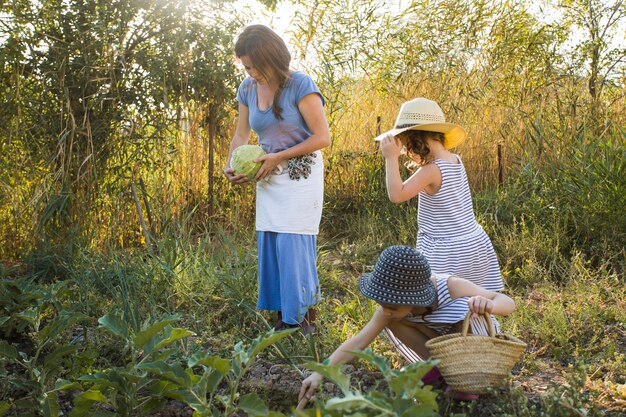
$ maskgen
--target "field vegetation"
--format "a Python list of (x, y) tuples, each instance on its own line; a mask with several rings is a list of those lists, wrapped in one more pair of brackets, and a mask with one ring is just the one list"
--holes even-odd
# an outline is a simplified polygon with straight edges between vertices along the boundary
[[(621, 0), (575, 0), (542, 2), (478, 0), (414, 1), (390, 7), (381, 1), (307, 0), (280, 3), (277, 7), (298, 6), (289, 29), (290, 45), (298, 67), (312, 75), (325, 95), (333, 145), (325, 150), (325, 203), (320, 235), (318, 265), (323, 293), (317, 336), (270, 331), (274, 318), (256, 310), (256, 246), (254, 238), (254, 187), (231, 187), (221, 174), (236, 117), (235, 91), (244, 74), (233, 58), (234, 36), (252, 18), (230, 2), (94, 0), (12, 0), (0, 5), (0, 416), (43, 416), (292, 415), (301, 376), (313, 368), (324, 371), (331, 382), (302, 415), (505, 416), (618, 416), (626, 414), (626, 208), (626, 7)], [(506, 293), (515, 299), (519, 309), (503, 321), (503, 329), (529, 343), (526, 354), (513, 371), (510, 386), (472, 403), (457, 402), (416, 382), (432, 363), (406, 367), (383, 335), (345, 373), (318, 363), (366, 322), (375, 306), (358, 293), (356, 282), (388, 244), (415, 244), (417, 200), (393, 206), (386, 196), (383, 161), (372, 138), (392, 125), (401, 102), (421, 95), (440, 102), (448, 120), (465, 126), (470, 138), (456, 150), (464, 161), (473, 188), (476, 214), (495, 244), (506, 283)], [(257, 9), (277, 8), (274, 0), (265, 0)]]

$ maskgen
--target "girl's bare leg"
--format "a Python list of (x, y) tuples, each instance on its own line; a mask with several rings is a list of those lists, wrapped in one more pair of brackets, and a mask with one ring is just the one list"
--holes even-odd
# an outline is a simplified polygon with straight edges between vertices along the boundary
[(394, 336), (420, 356), (422, 359), (429, 359), (430, 355), (424, 344), (432, 338), (436, 337), (439, 335), (424, 324), (412, 323), (406, 320), (402, 320), (400, 321), (393, 322), (388, 325), (389, 329), (393, 332)]

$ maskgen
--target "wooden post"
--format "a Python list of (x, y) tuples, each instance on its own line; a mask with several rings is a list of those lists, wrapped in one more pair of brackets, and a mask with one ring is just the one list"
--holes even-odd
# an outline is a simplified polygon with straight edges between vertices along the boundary
[(503, 183), (503, 171), (502, 150), (502, 144), (498, 142), (497, 149), (497, 165), (498, 181), (498, 185), (502, 185)]
[(142, 196), (147, 215), (148, 223), (150, 230), (152, 238), (156, 241), (157, 237), (154, 224), (151, 213), (151, 208), (149, 203), (148, 198), (147, 192), (142, 177), (139, 180), (139, 185), (142, 192)]
[(213, 176), (214, 170), (214, 154), (215, 150), (216, 122), (216, 110), (215, 105), (209, 105), (208, 124), (208, 133), (209, 139), (208, 154), (208, 207), (207, 214), (209, 219), (213, 216), (214, 196), (214, 180)]
[(153, 244), (150, 234), (146, 225), (144, 217), (142, 211), (141, 206), (136, 190), (135, 184), (131, 180), (130, 187), (131, 185), (131, 190), (135, 203), (140, 222), (141, 227), (146, 241), (147, 247), (150, 253), (150, 254), (154, 255)]

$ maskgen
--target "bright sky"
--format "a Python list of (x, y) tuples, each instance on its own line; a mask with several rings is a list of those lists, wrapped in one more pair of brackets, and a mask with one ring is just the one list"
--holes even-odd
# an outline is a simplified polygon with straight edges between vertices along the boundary
[[(292, 20), (296, 12), (296, 6), (293, 5), (286, 1), (280, 1), (276, 8), (276, 12), (272, 13), (265, 10), (265, 7), (261, 5), (255, 0), (237, 0), (233, 3), (237, 11), (247, 10), (248, 19), (245, 24), (257, 23), (264, 24), (270, 27), (283, 37), (287, 44), (291, 46), (290, 37), (288, 31)], [(527, 2), (530, 12), (534, 15), (541, 21), (550, 24), (562, 17), (562, 11), (555, 8), (552, 1), (538, 0)], [(567, 49), (572, 48), (579, 43), (583, 35), (582, 30), (574, 27), (568, 41), (564, 46)], [(397, 9), (407, 5), (411, 1), (405, 0), (389, 0), (385, 5), (390, 9)], [(619, 36), (614, 36), (611, 45), (617, 47), (625, 43), (624, 38)], [(623, 22), (618, 29), (621, 33), (626, 33), (626, 22)], [(296, 67), (298, 62), (294, 62)]]
[(296, 10), (295, 6), (284, 1), (282, 1), (277, 5), (275, 13), (267, 12), (263, 6), (254, 0), (236, 0), (233, 4), (236, 10), (243, 10), (248, 11), (244, 14), (249, 15), (249, 20), (245, 23), (250, 24), (257, 23), (269, 26), (287, 41), (288, 36), (287, 31)]
[(276, 12), (268, 12), (263, 5), (259, 4), (256, 0), (236, 0), (232, 5), (238, 13), (247, 16), (244, 20), (245, 24), (263, 24), (271, 28), (280, 36), (284, 39), (292, 53), (292, 60), (291, 67), (295, 69), (301, 69), (297, 57), (291, 44), (291, 36), (288, 32), (294, 16), (297, 10), (295, 6), (285, 1), (280, 1), (276, 8)]

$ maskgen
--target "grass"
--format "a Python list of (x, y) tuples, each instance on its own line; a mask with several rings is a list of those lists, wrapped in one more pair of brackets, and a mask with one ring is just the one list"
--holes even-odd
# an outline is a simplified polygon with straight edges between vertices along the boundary
[[(623, 221), (624, 159), (619, 135), (604, 143), (582, 134), (574, 138), (571, 150), (543, 155), (543, 162), (531, 159), (502, 187), (474, 191), (476, 211), (498, 254), (509, 295), (516, 299), (517, 311), (502, 320), (504, 330), (525, 340), (530, 347), (514, 374), (512, 389), (486, 403), (463, 405), (441, 402), (442, 415), (546, 416), (617, 415), (626, 411), (626, 353), (625, 226)], [(225, 191), (219, 218), (204, 218), (205, 209), (192, 198), (186, 207), (180, 204), (187, 197), (175, 194), (151, 200), (157, 238), (154, 256), (148, 252), (140, 232), (128, 230), (130, 214), (113, 219), (106, 230), (116, 236), (87, 239), (90, 243), (71, 239), (72, 229), (54, 231), (52, 219), (29, 258), (0, 265), (4, 289), (0, 320), (24, 336), (16, 340), (14, 331), (5, 333), (4, 339), (26, 347), (35, 333), (28, 320), (46, 325), (68, 308), (91, 318), (57, 336), (55, 342), (80, 340), (79, 352), (39, 386), (40, 392), (52, 392), (53, 386), (45, 386), (57, 376), (69, 380), (91, 371), (123, 365), (127, 357), (123, 346), (101, 331), (95, 320), (115, 311), (134, 333), (154, 321), (174, 313), (180, 314), (180, 325), (195, 335), (175, 343), (181, 356), (201, 352), (228, 356), (239, 341), (250, 342), (273, 325), (274, 319), (269, 313), (256, 311), (256, 247), (252, 221), (252, 188)], [(357, 279), (371, 269), (382, 248), (394, 244), (414, 245), (417, 231), (415, 201), (398, 205), (389, 204), (384, 188), (384, 172), (379, 155), (367, 148), (350, 153), (341, 149), (327, 158), (329, 170), (325, 210), (318, 239), (318, 267), (324, 297), (318, 305), (319, 335), (313, 338), (295, 334), (263, 352), (264, 359), (294, 366), (327, 357), (342, 341), (358, 332), (370, 317), (376, 305), (358, 293)], [(403, 362), (384, 337), (378, 337), (372, 347), (374, 352), (388, 357), (399, 368)], [(52, 297), (49, 289), (60, 283), (71, 286), (75, 296)], [(0, 386), (0, 407), (20, 394), (2, 382)], [(372, 364), (359, 359), (355, 365), (372, 371)], [(543, 390), (524, 391), (526, 386), (546, 386)], [(46, 313), (34, 321), (35, 306)], [(36, 364), (30, 364), (33, 376), (39, 372)], [(53, 352), (44, 350), (41, 357)]]
[[(515, 298), (519, 309), (503, 321), (504, 329), (528, 342), (529, 349), (514, 378), (519, 384), (545, 373), (544, 362), (560, 369), (559, 377), (566, 381), (583, 378), (582, 386), (568, 385), (567, 391), (558, 391), (559, 381), (543, 381), (552, 388), (537, 398), (529, 398), (515, 389), (488, 405), (491, 415), (554, 415), (561, 406), (587, 410), (591, 416), (593, 410), (622, 410), (626, 369), (624, 346), (626, 341), (626, 295), (622, 277), (609, 262), (598, 265), (581, 252), (558, 251), (560, 242), (567, 242), (567, 235), (556, 226), (549, 230), (521, 220), (506, 224), (492, 222), (487, 215), (480, 218), (492, 237), (501, 259), (507, 282), (507, 292)], [(147, 256), (144, 251), (117, 251), (106, 257), (82, 252), (59, 278), (69, 275), (76, 285), (78, 297), (75, 304), (91, 317), (98, 317), (114, 308), (124, 312), (128, 323), (138, 329), (147, 320), (176, 312), (181, 315), (181, 325), (197, 334), (178, 348), (188, 352), (203, 350), (226, 355), (239, 340), (251, 340), (273, 323), (271, 315), (255, 311), (256, 293), (256, 261), (254, 236), (250, 233), (232, 235), (225, 232), (201, 235), (192, 239), (190, 234), (170, 235), (159, 240), (158, 257)], [(390, 244), (412, 244), (415, 238), (415, 206), (387, 204), (376, 209), (368, 208), (332, 218), (340, 225), (325, 220), (319, 240), (319, 271), (324, 297), (318, 305), (320, 332), (316, 339), (294, 334), (263, 354), (267, 360), (294, 365), (327, 357), (342, 341), (356, 333), (370, 317), (376, 305), (357, 292), (358, 276), (370, 269), (382, 248)], [(85, 344), (99, 343), (98, 351), (110, 352), (96, 362), (87, 348), (67, 373), (122, 360), (106, 337), (98, 336)], [(403, 363), (384, 337), (378, 337), (372, 346), (374, 351), (389, 358), (396, 367)], [(444, 415), (475, 415), (471, 405), (443, 404)], [(367, 362), (357, 361), (356, 367), (372, 367)], [(8, 279), (11, 270), (5, 268), (3, 272)], [(487, 204), (488, 196), (478, 201)]]

